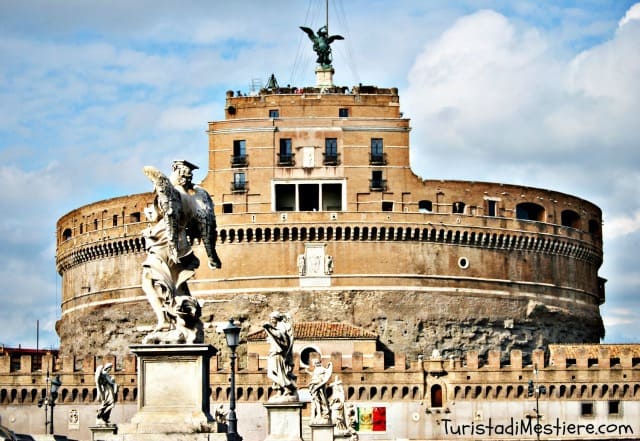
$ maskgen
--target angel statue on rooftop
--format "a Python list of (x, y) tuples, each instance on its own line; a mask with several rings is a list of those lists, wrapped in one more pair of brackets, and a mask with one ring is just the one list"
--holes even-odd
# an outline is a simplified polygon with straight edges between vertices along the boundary
[(331, 49), (330, 44), (336, 40), (343, 40), (344, 38), (339, 35), (328, 36), (328, 27), (326, 25), (317, 30), (317, 36), (313, 31), (313, 30), (307, 27), (300, 27), (308, 36), (313, 43), (313, 50), (317, 53), (317, 58), (316, 62), (326, 69), (331, 67), (332, 61)]
[(296, 377), (293, 371), (294, 366), (293, 357), (293, 345), (294, 337), (292, 316), (288, 313), (283, 313), (276, 311), (270, 314), (270, 321), (263, 325), (267, 335), (267, 341), (270, 345), (268, 357), (267, 370), (267, 377), (272, 380), (274, 389), (279, 393), (268, 401), (272, 402), (279, 402), (298, 401), (298, 396), (296, 382)]
[(200, 263), (191, 246), (191, 239), (201, 239), (207, 254), (209, 267), (213, 269), (222, 267), (215, 248), (217, 236), (213, 201), (206, 190), (192, 183), (193, 171), (197, 166), (185, 160), (173, 161), (171, 176), (167, 177), (155, 167), (149, 166), (143, 167), (144, 174), (153, 182), (155, 196), (153, 205), (145, 209), (145, 214), (152, 225), (143, 232), (147, 257), (143, 263), (142, 278), (142, 288), (156, 316), (157, 322), (155, 329), (144, 338), (143, 343), (202, 343), (204, 339), (200, 304), (190, 293), (187, 283), (193, 276)]

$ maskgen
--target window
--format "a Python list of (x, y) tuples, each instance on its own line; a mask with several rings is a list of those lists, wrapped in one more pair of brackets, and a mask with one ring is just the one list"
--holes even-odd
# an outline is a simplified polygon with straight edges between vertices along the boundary
[(616, 415), (620, 414), (620, 401), (616, 400), (612, 401), (608, 401), (608, 411), (609, 415)]
[(246, 146), (246, 140), (234, 140), (233, 144), (232, 167), (241, 167), (247, 165)]
[(612, 357), (611, 359), (610, 357), (610, 366), (612, 367), (619, 366), (620, 364), (620, 358), (616, 357)]
[(348, 117), (349, 115), (349, 109), (347, 108), (339, 108), (339, 117)]
[(580, 224), (580, 218), (579, 214), (572, 210), (564, 210), (561, 214), (561, 225), (573, 228), (579, 228)]
[(420, 200), (418, 204), (418, 208), (419, 212), (425, 213), (432, 212), (432, 201), (428, 200)]
[(460, 214), (464, 213), (465, 205), (465, 203), (463, 202), (454, 202), (452, 206), (452, 213), (456, 214)]
[(223, 203), (222, 206), (223, 213), (227, 214), (233, 212), (233, 204), (231, 203)]
[(15, 372), (20, 371), (21, 367), (21, 358), (20, 354), (12, 354), (14, 353), (10, 354), (10, 372)]
[(385, 164), (385, 156), (383, 150), (383, 138), (371, 138), (370, 159), (370, 164), (374, 164), (381, 165)]
[(118, 215), (113, 215), (112, 218), (112, 226), (115, 227), (118, 225)]
[(593, 403), (591, 402), (582, 402), (581, 405), (581, 415), (584, 416), (593, 416)]
[(386, 180), (383, 179), (383, 175), (382, 171), (378, 170), (374, 170), (372, 173), (370, 183), (370, 190), (375, 191), (382, 191), (386, 190)]
[(99, 224), (97, 219), (94, 219), (93, 224), (94, 230), (98, 230), (98, 228)]
[(81, 223), (79, 226), (79, 233), (82, 234), (83, 234), (84, 230), (84, 224)]
[(134, 212), (130, 214), (130, 221), (131, 223), (135, 223), (140, 222), (140, 212)]
[(237, 173), (234, 173), (234, 180), (232, 183), (232, 191), (237, 192), (241, 192), (246, 191), (247, 187), (246, 177), (245, 173), (241, 172)]
[(497, 201), (493, 200), (487, 200), (487, 216), (491, 216), (493, 217), (497, 216)]
[(64, 230), (62, 236), (63, 241), (67, 241), (68, 240), (72, 237), (72, 233), (71, 229), (68, 228)]
[(269, 112), (269, 118), (278, 118), (279, 116), (279, 110), (277, 109), (270, 109)]
[(326, 138), (325, 140), (324, 163), (324, 165), (338, 165), (337, 138)]
[(278, 165), (294, 165), (294, 155), (292, 151), (292, 143), (290, 138), (280, 138), (279, 152), (278, 157), (279, 155)]
[(435, 407), (437, 408), (442, 407), (442, 389), (440, 385), (436, 384), (431, 387), (431, 407)]
[(522, 220), (526, 220), (542, 222), (545, 220), (545, 211), (544, 207), (534, 203), (524, 202), (526, 203), (521, 203), (516, 206), (516, 218)]
[(299, 211), (319, 211), (319, 188), (318, 184), (299, 184), (298, 188), (299, 198)]
[(275, 196), (274, 199), (274, 211), (341, 211), (343, 206), (343, 183), (333, 182), (328, 182), (302, 183), (276, 183), (274, 187)]
[(591, 219), (593, 220), (589, 220), (588, 224), (589, 232), (590, 233), (594, 235), (599, 237), (601, 234), (601, 224), (599, 221), (595, 220)]
[(383, 201), (382, 204), (382, 211), (393, 211), (393, 202), (387, 201)]

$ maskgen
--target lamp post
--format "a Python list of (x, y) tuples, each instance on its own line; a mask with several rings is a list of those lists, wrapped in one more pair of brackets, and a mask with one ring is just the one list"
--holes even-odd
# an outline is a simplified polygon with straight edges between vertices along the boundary
[(231, 374), (230, 381), (231, 385), (230, 392), (230, 403), (229, 412), (227, 420), (227, 437), (228, 441), (241, 441), (242, 437), (237, 432), (237, 419), (235, 410), (236, 406), (235, 385), (235, 364), (237, 356), (236, 353), (236, 349), (239, 343), (240, 327), (234, 324), (232, 317), (223, 329), (227, 344), (231, 351), (230, 362), (230, 368)]
[(538, 369), (537, 364), (534, 364), (534, 368), (533, 372), (535, 377), (535, 383), (533, 380), (529, 380), (528, 385), (528, 396), (530, 397), (535, 394), (536, 402), (536, 406), (534, 410), (536, 414), (536, 426), (534, 430), (536, 432), (536, 436), (537, 440), (540, 440), (540, 420), (541, 416), (539, 410), (539, 396), (542, 394), (546, 394), (546, 386), (538, 384), (537, 377), (538, 379)]
[(46, 381), (48, 392), (45, 396), (38, 401), (38, 407), (42, 407), (44, 403), (45, 417), (45, 432), (46, 434), (48, 425), (48, 434), (54, 434), (54, 425), (53, 418), (55, 403), (58, 396), (58, 391), (62, 383), (59, 376), (57, 376), (51, 380), (47, 369), (47, 371)]

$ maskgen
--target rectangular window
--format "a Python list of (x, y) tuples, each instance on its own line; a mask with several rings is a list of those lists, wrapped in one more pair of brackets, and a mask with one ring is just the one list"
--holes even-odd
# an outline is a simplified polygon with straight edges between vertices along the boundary
[(608, 413), (611, 415), (619, 415), (620, 413), (620, 401), (616, 400), (612, 401), (608, 401)]
[(223, 205), (222, 203), (223, 213), (227, 214), (233, 212), (233, 207), (232, 203), (224, 203)]
[(591, 402), (582, 402), (581, 405), (581, 415), (584, 416), (593, 416), (593, 403)]
[(337, 138), (325, 138), (324, 164), (325, 165), (338, 165), (338, 155)]
[(490, 216), (495, 217), (497, 214), (497, 201), (491, 200), (487, 200), (487, 215)]
[(349, 115), (349, 109), (347, 108), (339, 108), (339, 117), (348, 117)]
[(15, 372), (20, 371), (21, 367), (21, 356), (18, 354), (11, 354), (10, 357), (10, 372)]
[(246, 178), (245, 173), (241, 172), (237, 173), (234, 173), (234, 180), (232, 184), (232, 191), (245, 191), (246, 189)]
[(382, 191), (386, 190), (386, 182), (383, 178), (383, 173), (379, 170), (373, 170), (372, 173), (370, 183), (370, 190), (375, 191)]
[(370, 157), (370, 164), (384, 164), (385, 162), (384, 158), (383, 145), (383, 138), (371, 138)]
[(118, 215), (113, 215), (112, 220), (112, 226), (115, 227), (118, 225)]
[(393, 202), (387, 201), (383, 201), (382, 204), (382, 211), (393, 211)]
[(135, 223), (140, 222), (140, 212), (134, 212), (130, 214), (130, 221), (131, 223)]
[(277, 109), (270, 109), (269, 112), (269, 118), (278, 118), (279, 116), (279, 110)]
[(233, 145), (232, 166), (239, 167), (246, 166), (247, 162), (246, 149), (246, 140), (234, 140)]
[(282, 138), (279, 142), (279, 165), (292, 165), (294, 156), (292, 150), (292, 142), (290, 138)]

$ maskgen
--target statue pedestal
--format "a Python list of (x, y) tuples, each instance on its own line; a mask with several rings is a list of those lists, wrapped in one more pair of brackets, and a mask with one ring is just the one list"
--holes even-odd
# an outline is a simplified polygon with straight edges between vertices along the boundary
[(291, 402), (287, 403), (263, 403), (268, 412), (267, 425), (267, 437), (264, 441), (303, 441), (302, 436), (302, 412), (303, 403), (297, 402)]
[(316, 77), (316, 87), (334, 87), (333, 79), (333, 75), (336, 71), (331, 67), (327, 68), (319, 66), (315, 69)]
[(129, 348), (138, 358), (138, 411), (128, 424), (121, 425), (120, 432), (124, 440), (154, 440), (176, 438), (176, 434), (192, 434), (191, 439), (209, 439), (208, 433), (216, 432), (216, 425), (210, 413), (209, 396), (209, 360), (217, 351), (213, 346), (202, 344), (186, 345), (182, 344), (168, 345), (133, 345)]
[(311, 429), (311, 441), (334, 441), (334, 423), (323, 423), (319, 424), (317, 423), (313, 423), (309, 425)]
[(91, 441), (109, 441), (114, 439), (114, 436), (117, 432), (117, 425), (104, 425), (102, 426), (90, 426), (89, 428), (91, 432)]

